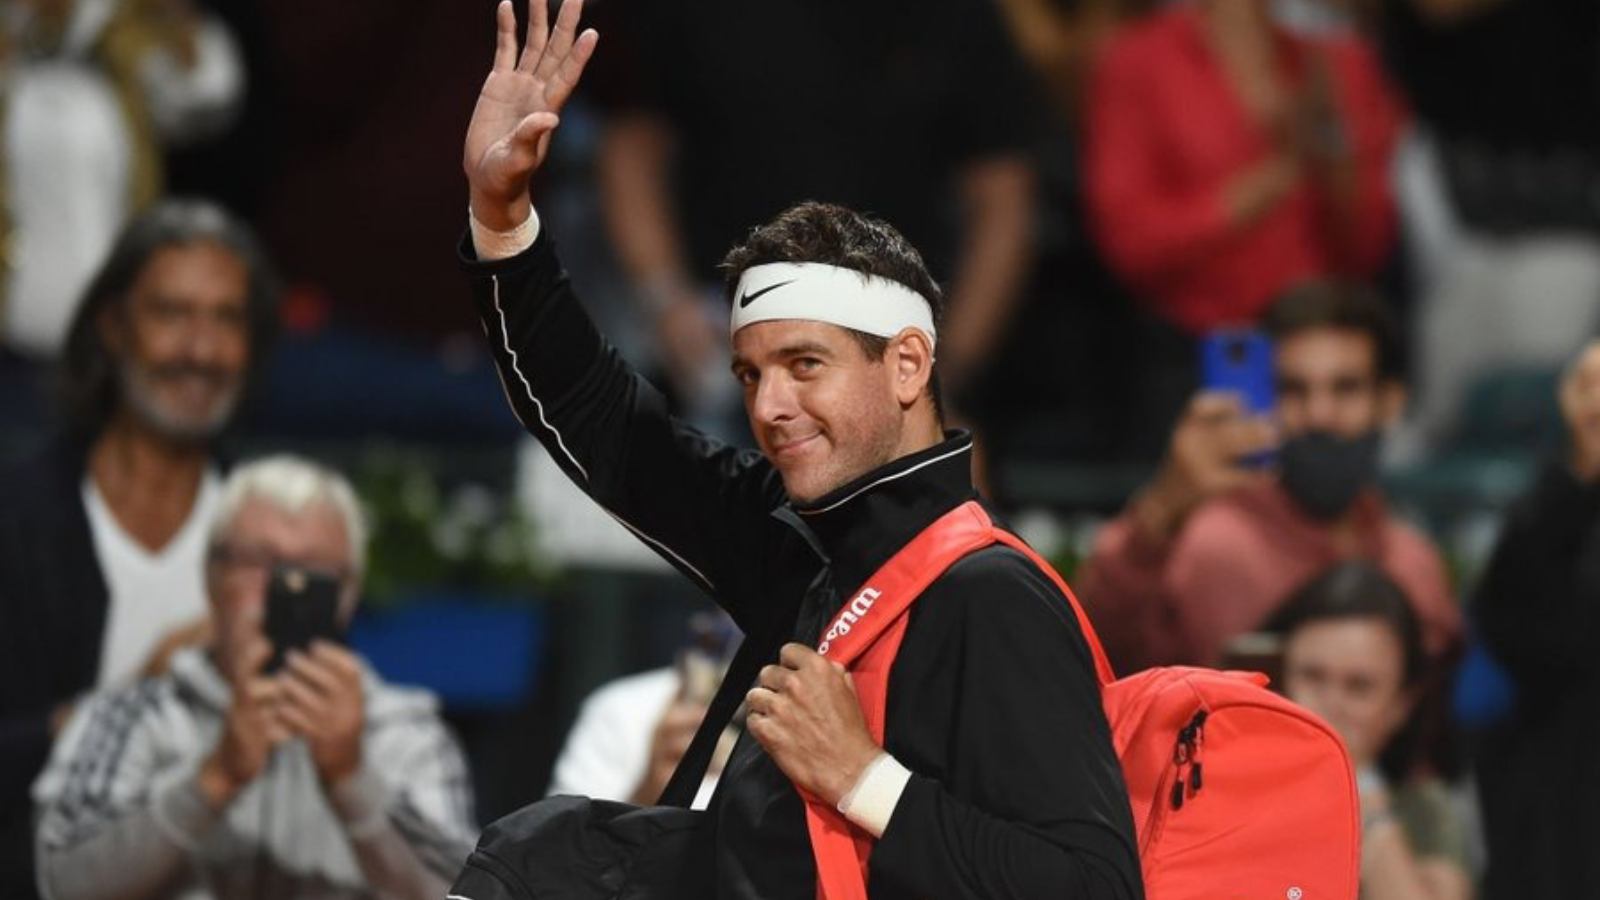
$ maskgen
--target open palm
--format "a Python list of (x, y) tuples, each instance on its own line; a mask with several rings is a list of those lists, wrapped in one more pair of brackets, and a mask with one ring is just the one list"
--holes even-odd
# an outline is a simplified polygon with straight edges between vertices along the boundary
[(594, 30), (577, 31), (583, 0), (565, 0), (552, 30), (548, 26), (547, 0), (532, 0), (527, 38), (519, 56), (515, 15), (510, 0), (502, 0), (497, 9), (497, 44), (492, 69), (482, 88), (465, 139), (463, 166), (469, 182), (474, 215), (491, 227), (510, 228), (526, 217), (527, 190), (530, 177), (544, 161), (559, 112), (577, 84), (599, 37)]

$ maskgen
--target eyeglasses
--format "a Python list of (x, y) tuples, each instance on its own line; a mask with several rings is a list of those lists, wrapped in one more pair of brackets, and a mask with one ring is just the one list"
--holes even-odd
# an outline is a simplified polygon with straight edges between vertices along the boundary
[(353, 570), (348, 566), (330, 565), (285, 557), (263, 547), (219, 544), (212, 548), (208, 558), (212, 565), (242, 574), (263, 577), (280, 567), (292, 567), (331, 578), (343, 584), (348, 584), (353, 577)]

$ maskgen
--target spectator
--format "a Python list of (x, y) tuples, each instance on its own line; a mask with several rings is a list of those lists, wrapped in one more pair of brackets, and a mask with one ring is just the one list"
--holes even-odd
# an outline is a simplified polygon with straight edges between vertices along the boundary
[(1370, 900), (1465, 900), (1471, 893), (1465, 834), (1443, 780), (1416, 767), (1407, 733), (1419, 723), (1416, 711), (1430, 683), (1429, 659), (1423, 649), (1420, 626), (1402, 589), (1378, 568), (1358, 561), (1335, 565), (1298, 590), (1287, 602), (1277, 625), (1283, 636), (1283, 684), (1286, 695), (1323, 718), (1342, 735), (1356, 769), (1362, 812), (1361, 896)]
[[(601, 687), (586, 699), (556, 763), (549, 794), (569, 794), (648, 805), (656, 802), (686, 751), (721, 680), (737, 639), (737, 628), (725, 614), (696, 616), (690, 623), (695, 639), (680, 653), (677, 664), (619, 678)], [(704, 808), (739, 731), (731, 725), (712, 761), (694, 806)]]
[(168, 675), (98, 695), (74, 715), (33, 793), (40, 813), (37, 841), (41, 886), (48, 896), (62, 898), (174, 897), (437, 898), (467, 857), (474, 831), (465, 761), (427, 693), (387, 686), (348, 650), (324, 640), (290, 653), (277, 674), (262, 673), (274, 650), (261, 628), (269, 580), (283, 570), (338, 579), (341, 624), (355, 612), (365, 557), (365, 527), (353, 492), (342, 476), (293, 457), (273, 457), (242, 466), (227, 481), (209, 537), (206, 577), (216, 634), (206, 650), (187, 648), (176, 655)]
[(97, 686), (112, 687), (157, 668), (173, 645), (199, 638), (206, 609), (203, 577), (204, 531), (220, 495), (217, 436), (229, 423), (272, 334), (277, 290), (275, 279), (249, 231), (217, 208), (200, 202), (166, 202), (137, 218), (124, 233), (78, 307), (62, 363), (65, 428), (55, 442), (0, 474), (0, 791), (0, 897), (26, 897), (32, 889), (27, 789), (45, 759), (50, 741), (79, 695)]
[[(1371, 560), (1402, 585), (1417, 609), (1429, 654), (1438, 654), (1455, 642), (1461, 625), (1443, 564), (1430, 541), (1389, 513), (1377, 483), (1380, 434), (1401, 415), (1405, 392), (1400, 380), (1398, 337), (1386, 307), (1372, 294), (1356, 288), (1320, 285), (1300, 289), (1275, 305), (1264, 322), (1273, 340), (1277, 388), (1275, 421), (1244, 416), (1238, 397), (1210, 392), (1196, 396), (1172, 435), (1168, 456), (1158, 473), (1099, 535), (1080, 582), (1082, 596), (1112, 659), (1122, 672), (1157, 664), (1217, 664), (1232, 638), (1260, 628), (1294, 587), (1334, 562), (1354, 558)], [(1275, 475), (1252, 466), (1249, 459), (1277, 445)]]
[(1401, 117), (1371, 49), (1354, 37), (1297, 34), (1273, 22), (1270, 0), (1196, 0), (1170, 5), (1112, 39), (1095, 69), (1087, 102), (1085, 180), (1092, 226), (1113, 268), (1150, 303), (1161, 319), (1193, 335), (1219, 326), (1253, 322), (1273, 300), (1300, 283), (1324, 277), (1372, 276), (1392, 250), (1396, 225), (1388, 173)]
[(1558, 370), (1600, 326), (1600, 72), (1600, 4), (1580, 2), (1506, 2), (1502, 0), (1390, 0), (1382, 4), (1389, 65), (1417, 116), (1419, 137), (1402, 155), (1400, 186), (1409, 246), (1415, 248), (1418, 295), (1416, 423), (1424, 445), (1437, 446), (1453, 438), (1465, 395), (1475, 379), (1509, 370)]
[(243, 94), (243, 68), (227, 28), (185, 0), (20, 0), (0, 18), (0, 130), (7, 137), (0, 152), (0, 246), (10, 246), (0, 273), (0, 343), (35, 360), (52, 358), (61, 348), (78, 299), (129, 216), (153, 203), (163, 193), (163, 146), (204, 136), (224, 124)]
[(1516, 682), (1518, 701), (1512, 717), (1487, 739), (1478, 766), (1489, 858), (1484, 895), (1490, 899), (1551, 900), (1587, 895), (1600, 881), (1600, 857), (1594, 851), (1599, 834), (1593, 814), (1600, 792), (1589, 757), (1600, 734), (1593, 705), (1600, 687), (1600, 666), (1596, 666), (1596, 598), (1600, 593), (1600, 424), (1600, 343), (1591, 342), (1563, 378), (1560, 401), (1571, 441), (1563, 457), (1546, 468), (1529, 494), (1512, 508), (1477, 594), (1474, 611), (1484, 642)]
[(1031, 246), (1032, 172), (1025, 156), (1032, 129), (1029, 85), (991, 1), (971, 0), (924, 4), (893, 0), (775, 0), (758, 4), (732, 0), (683, 6), (623, 0), (596, 8), (608, 47), (589, 78), (595, 97), (608, 112), (597, 165), (604, 211), (621, 263), (656, 322), (662, 361), (684, 409), (699, 421), (738, 410), (737, 393), (726, 380), (726, 312), (715, 262), (752, 227), (802, 199), (829, 201), (865, 210), (902, 224), (940, 282), (950, 284), (950, 316), (940, 362), (953, 395), (1001, 336), (1027, 272)]

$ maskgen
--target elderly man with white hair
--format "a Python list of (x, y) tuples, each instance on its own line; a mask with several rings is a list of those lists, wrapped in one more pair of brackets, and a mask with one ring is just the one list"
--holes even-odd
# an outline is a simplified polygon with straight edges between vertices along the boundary
[(353, 491), (340, 475), (304, 460), (280, 455), (242, 466), (227, 480), (210, 540), (206, 581), (216, 635), (210, 646), (181, 652), (163, 677), (100, 695), (77, 710), (33, 791), (39, 817), (36, 837), (40, 890), (55, 898), (234, 897), (440, 897), (467, 854), (475, 833), (465, 761), (426, 692), (387, 686), (348, 649), (323, 640), (287, 654), (281, 670), (265, 672), (274, 651), (262, 627), (269, 582), (285, 569), (338, 581), (340, 626), (353, 614), (362, 577), (366, 531)]

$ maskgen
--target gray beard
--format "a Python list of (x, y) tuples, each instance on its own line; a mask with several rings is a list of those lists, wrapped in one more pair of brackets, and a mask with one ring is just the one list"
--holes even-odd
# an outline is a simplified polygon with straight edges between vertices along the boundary
[(215, 438), (229, 423), (238, 405), (241, 389), (237, 384), (216, 403), (211, 414), (203, 419), (190, 418), (174, 415), (162, 407), (145, 371), (130, 363), (124, 362), (119, 365), (119, 383), (123, 400), (138, 421), (166, 439), (181, 442), (206, 442)]

